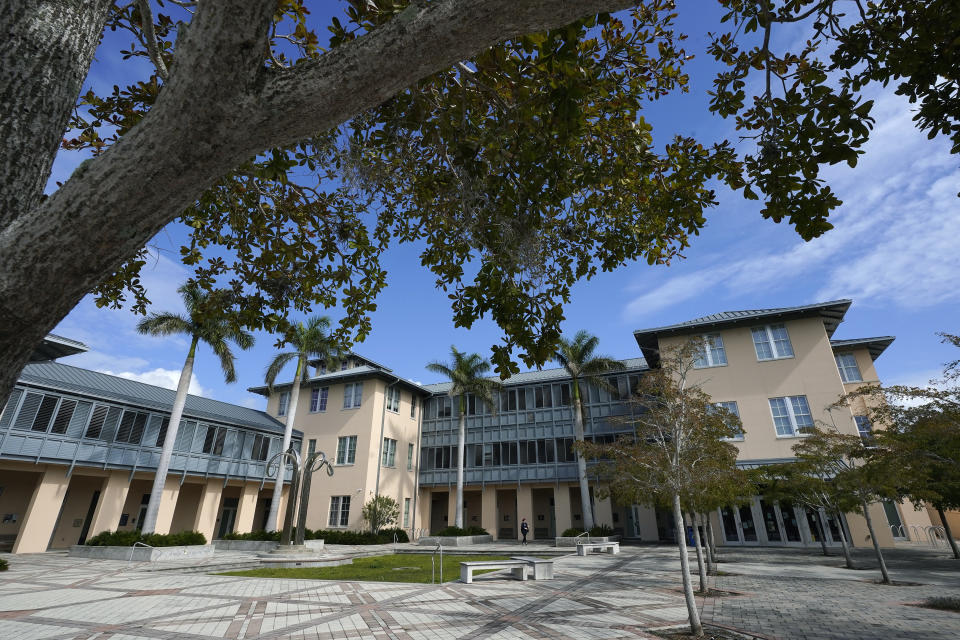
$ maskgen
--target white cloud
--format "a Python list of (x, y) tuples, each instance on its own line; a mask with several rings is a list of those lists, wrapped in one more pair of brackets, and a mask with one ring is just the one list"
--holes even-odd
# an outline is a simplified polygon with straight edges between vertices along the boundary
[[(944, 141), (930, 141), (915, 128), (907, 101), (889, 92), (878, 97), (874, 111), (878, 124), (858, 167), (837, 166), (828, 168), (823, 175), (845, 203), (831, 218), (836, 228), (808, 243), (783, 230), (751, 225), (749, 235), (726, 245), (723, 251), (697, 256), (698, 263), (710, 265), (669, 276), (658, 285), (627, 300), (623, 310), (624, 320), (633, 320), (699, 297), (751, 296), (801, 286), (806, 294), (813, 282), (816, 300), (849, 297), (867, 305), (929, 306), (960, 299), (960, 288), (955, 287), (955, 276), (960, 270), (960, 256), (954, 240), (960, 236), (960, 199), (956, 197), (960, 176)], [(740, 196), (730, 194), (728, 202)]]
[(248, 395), (241, 400), (240, 403), (242, 406), (253, 409), (262, 409), (265, 399), (259, 396), (254, 396)]
[[(151, 370), (138, 373), (127, 371), (117, 373), (107, 370), (99, 370), (102, 373), (157, 386), (176, 391), (182, 371), (169, 369), (157, 368)], [(198, 381), (197, 376), (192, 375), (188, 393), (211, 398), (211, 391), (201, 386)]]

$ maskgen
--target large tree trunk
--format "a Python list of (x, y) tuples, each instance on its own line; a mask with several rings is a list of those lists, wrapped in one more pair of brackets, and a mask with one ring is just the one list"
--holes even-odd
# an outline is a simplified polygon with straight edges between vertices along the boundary
[(820, 513), (817, 509), (814, 513), (814, 518), (816, 523), (820, 545), (824, 556), (830, 556), (826, 543), (825, 529), (822, 522)]
[[(594, 521), (588, 481), (586, 471), (586, 461), (580, 452), (576, 450), (576, 456), (581, 502), (581, 511), (583, 515), (584, 530), (589, 531), (594, 527)], [(583, 442), (585, 437), (584, 421), (581, 395), (578, 381), (573, 379), (572, 384), (574, 431), (575, 439), (579, 442)]]
[(891, 584), (890, 578), (875, 532), (871, 516), (868, 509), (869, 505), (864, 501), (861, 503), (873, 546), (879, 565), (882, 576), (882, 582), (885, 584)]
[(712, 525), (712, 520), (709, 513), (705, 516), (708, 541), (708, 545), (711, 551), (712, 561), (714, 564), (719, 562), (719, 555), (716, 548), (714, 531)]
[(169, 79), (150, 112), (112, 148), (76, 171), (62, 187), (43, 202), (36, 203), (89, 66), (111, 1), (65, 2), (19, 2), (0, 12), (0, 118), (0, 312), (0, 401), (2, 405), (36, 344), (95, 286), (122, 265), (218, 179), (263, 150), (299, 141), (337, 126), (418, 81), (505, 39), (562, 26), (581, 16), (629, 7), (632, 0), (451, 0), (415, 5), (375, 31), (287, 70), (268, 70), (264, 64), (276, 0), (238, 0), (200, 3), (188, 27), (181, 30)]
[(834, 512), (837, 521), (846, 568), (850, 569), (854, 569), (856, 568), (853, 562), (845, 532), (843, 519), (843, 515), (839, 510)]
[(146, 513), (140, 529), (144, 535), (155, 531), (159, 508), (171, 459), (188, 393), (198, 340), (194, 337), (183, 367), (162, 448), (161, 455), (154, 478)]
[(673, 512), (677, 534), (677, 543), (680, 555), (683, 588), (691, 631), (696, 636), (701, 636), (703, 631), (693, 591), (685, 536), (684, 523), (681, 508), (679, 494), (675, 494), (673, 500)]
[(461, 395), (458, 437), (457, 456), (457, 474), (455, 526), (459, 528), (463, 528), (463, 503), (465, 448), (465, 413), (466, 407), (465, 398)]
[(698, 524), (695, 515), (691, 513), (688, 515), (693, 533), (696, 554), (698, 565), (698, 569), (700, 584), (699, 593), (706, 594), (708, 590), (707, 579), (707, 572), (703, 549), (699, 532)]
[(708, 526), (709, 520), (709, 514), (698, 514), (697, 519), (703, 522), (704, 530), (704, 534), (706, 538), (703, 542), (703, 546), (705, 553), (708, 573), (714, 571), (713, 551), (711, 547), (710, 535)]
[(960, 559), (960, 550), (958, 547), (957, 543), (952, 534), (949, 523), (942, 507), (937, 506), (936, 509), (945, 531), (946, 537), (952, 550), (954, 559)]
[[(293, 431), (300, 390), (300, 385), (303, 369), (306, 365), (306, 357), (302, 355), (298, 357), (296, 371), (290, 393), (290, 398), (287, 410), (288, 411), (285, 424), (285, 429), (280, 452), (284, 452), (289, 449)], [(282, 528), (278, 521), (279, 513), (279, 505), (282, 495), (286, 465), (285, 459), (281, 459), (277, 474), (277, 478), (274, 484), (273, 492), (267, 520), (266, 531), (276, 531)], [(290, 500), (294, 499), (291, 486)]]

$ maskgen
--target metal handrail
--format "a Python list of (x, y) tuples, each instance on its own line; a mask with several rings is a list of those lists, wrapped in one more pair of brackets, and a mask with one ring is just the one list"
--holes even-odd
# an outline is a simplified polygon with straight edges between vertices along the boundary
[(154, 547), (143, 542), (137, 541), (131, 547), (131, 551), (130, 555), (128, 559), (128, 567), (132, 560), (136, 547), (139, 546), (145, 547), (153, 549)]
[(584, 531), (584, 532), (575, 536), (575, 543), (580, 538), (585, 535), (587, 536), (586, 541), (587, 544), (590, 544), (591, 542), (589, 531)]
[(438, 540), (436, 547), (435, 547), (431, 556), (431, 584), (435, 584), (435, 558), (439, 550), (440, 566), (440, 580), (442, 585), (443, 577), (443, 555), (442, 546)]

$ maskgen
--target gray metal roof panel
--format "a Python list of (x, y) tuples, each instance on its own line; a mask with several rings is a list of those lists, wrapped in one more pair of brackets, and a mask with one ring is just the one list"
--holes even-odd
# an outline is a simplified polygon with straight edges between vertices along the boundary
[[(387, 369), (365, 365), (342, 370), (334, 371), (308, 378), (304, 384), (331, 382), (335, 382), (357, 378), (376, 376), (386, 379), (399, 378), (399, 382), (412, 389), (419, 391), (424, 391), (423, 387), (414, 382), (398, 376)], [(250, 387), (248, 391), (266, 396), (270, 393), (269, 388), (265, 385)], [(273, 390), (280, 390), (292, 387), (292, 381), (279, 383), (273, 386)]]
[[(569, 379), (569, 376), (564, 368), (556, 368), (518, 373), (502, 381), (497, 377), (489, 378), (498, 381), (505, 386)], [(647, 370), (648, 368), (643, 358), (631, 358), (620, 361), (626, 366), (621, 372)], [(444, 393), (450, 389), (452, 383), (448, 382), (437, 383), (422, 385), (423, 389), (435, 394)]]
[[(25, 383), (125, 403), (161, 411), (169, 411), (172, 407), (176, 392), (169, 389), (55, 362), (27, 364), (18, 381)], [(188, 395), (183, 414), (191, 417), (251, 427), (283, 434), (284, 425), (264, 412), (194, 395)], [(300, 438), (303, 434), (295, 430)]]
[(853, 339), (831, 340), (831, 346), (836, 350), (842, 350), (846, 348), (862, 347), (867, 348), (874, 362), (895, 340), (895, 336), (881, 336), (877, 337)]
[(85, 344), (81, 342), (54, 334), (49, 334), (35, 347), (30, 359), (31, 362), (41, 362), (89, 351), (89, 347)]

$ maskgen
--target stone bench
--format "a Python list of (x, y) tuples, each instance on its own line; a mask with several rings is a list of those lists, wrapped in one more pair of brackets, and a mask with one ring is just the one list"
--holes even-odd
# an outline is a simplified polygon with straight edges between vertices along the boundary
[(594, 542), (590, 543), (577, 543), (577, 556), (586, 556), (589, 551), (596, 551), (617, 554), (619, 553), (619, 542)]
[(510, 569), (514, 578), (524, 581), (527, 579), (527, 568), (529, 565), (528, 561), (511, 559), (512, 560), (498, 560), (476, 561), (460, 562), (460, 573), (461, 581), (468, 584), (472, 583), (473, 579), (473, 572), (477, 570), (496, 569)]
[(551, 580), (554, 578), (553, 569), (553, 560), (531, 557), (512, 557), (511, 560), (522, 560), (526, 562), (528, 567), (532, 568), (532, 578), (535, 580)]

